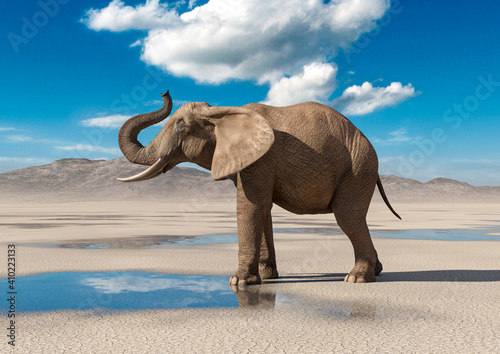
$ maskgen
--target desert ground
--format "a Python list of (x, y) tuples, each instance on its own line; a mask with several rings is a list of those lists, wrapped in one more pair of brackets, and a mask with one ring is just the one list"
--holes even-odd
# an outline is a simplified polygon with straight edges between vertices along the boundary
[[(75, 309), (23, 311), (23, 291), (37, 291), (33, 289), (19, 289), (16, 319), (16, 350), (7, 344), (5, 328), (0, 351), (22, 353), (151, 353), (252, 352), (287, 353), (310, 352), (385, 352), (494, 353), (500, 345), (500, 204), (474, 203), (395, 203), (394, 207), (404, 219), (397, 220), (383, 204), (373, 203), (368, 218), (375, 246), (385, 269), (374, 284), (346, 284), (342, 279), (353, 265), (353, 251), (348, 239), (339, 230), (332, 215), (293, 215), (275, 206), (273, 212), (276, 248), (280, 278), (230, 294), (239, 306), (217, 307), (144, 308), (135, 310), (111, 310), (98, 304), (95, 309)], [(7, 278), (7, 244), (16, 244), (16, 277), (59, 272), (118, 272), (137, 271), (158, 273), (231, 277), (237, 266), (237, 243), (170, 243), (199, 235), (215, 236), (236, 234), (235, 202), (209, 202), (205, 200), (186, 200), (173, 203), (151, 202), (0, 203), (1, 278)], [(432, 234), (455, 239), (454, 235), (481, 235), (481, 240), (445, 240), (425, 239)], [(400, 239), (409, 230), (420, 239)], [(5, 314), (2, 329), (9, 323)]]

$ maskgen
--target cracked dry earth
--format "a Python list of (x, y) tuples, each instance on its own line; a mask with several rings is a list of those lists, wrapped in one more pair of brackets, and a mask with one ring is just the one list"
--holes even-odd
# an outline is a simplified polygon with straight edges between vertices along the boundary
[[(345, 236), (318, 233), (292, 234), (276, 234), (276, 246), (280, 279), (238, 291), (239, 307), (162, 309), (133, 311), (115, 311), (105, 309), (20, 312), (16, 318), (17, 344), (15, 350), (0, 342), (0, 352), (27, 353), (339, 353), (498, 353), (500, 341), (500, 241), (443, 241), (375, 238), (374, 242), (385, 269), (374, 284), (345, 284), (343, 278), (353, 265), (352, 247)], [(237, 262), (237, 244), (175, 245), (160, 249), (83, 249), (34, 247), (23, 244), (75, 241), (91, 238), (128, 237), (167, 233), (179, 235), (187, 231), (202, 234), (234, 232), (235, 220), (225, 215), (234, 215), (234, 205), (219, 205), (213, 213), (187, 220), (174, 211), (179, 207), (162, 205), (136, 206), (133, 220), (118, 227), (113, 217), (102, 221), (102, 225), (74, 226), (64, 220), (57, 221), (65, 225), (52, 229), (0, 228), (3, 237), (0, 249), (13, 239), (18, 245), (18, 276), (43, 273), (75, 271), (83, 272), (128, 270), (183, 274), (224, 275), (229, 279)], [(401, 205), (398, 209), (405, 219), (398, 224), (382, 206), (375, 205), (370, 211), (372, 229), (455, 228), (498, 226), (500, 213), (498, 205), (475, 206), (473, 211), (469, 205), (445, 205), (435, 206)], [(10, 206), (9, 211), (20, 216), (15, 223), (34, 223), (40, 210), (47, 216), (68, 213), (68, 205), (44, 207)], [(278, 227), (311, 227), (308, 223), (327, 224), (330, 216), (297, 217), (277, 209), (274, 218)], [(96, 214), (125, 208), (119, 204), (91, 205)], [(71, 214), (88, 213), (88, 205), (78, 205)], [(161, 208), (164, 215), (178, 215), (170, 218), (151, 218)], [(148, 227), (141, 230), (141, 221)]]

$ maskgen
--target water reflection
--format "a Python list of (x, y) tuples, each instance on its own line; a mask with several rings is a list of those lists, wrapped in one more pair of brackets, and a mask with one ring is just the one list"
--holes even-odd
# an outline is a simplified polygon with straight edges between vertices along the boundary
[[(371, 320), (375, 318), (376, 308), (375, 304), (360, 301), (350, 302), (320, 300), (299, 296), (292, 296), (282, 291), (288, 282), (282, 283), (278, 281), (239, 288), (230, 288), (227, 276), (203, 276), (149, 273), (128, 271), (126, 272), (109, 272), (87, 273), (71, 272), (49, 273), (16, 278), (17, 294), (17, 312), (51, 311), (56, 310), (92, 310), (98, 313), (113, 310), (128, 310), (227, 307), (238, 307), (242, 310), (261, 311), (304, 311), (335, 319), (354, 319)], [(8, 309), (8, 302), (2, 301), (0, 305), (0, 311), (4, 316)]]
[(258, 285), (246, 286), (245, 288), (234, 286), (236, 285), (230, 285), (231, 290), (235, 293), (238, 298), (238, 303), (239, 307), (249, 307), (270, 309), (274, 309), (276, 305), (276, 284), (274, 283), (272, 284)]
[[(63, 272), (59, 273), (49, 273), (17, 278), (18, 304), (17, 311), (21, 312), (72, 309), (80, 310), (93, 309), (134, 310), (162, 308), (214, 307), (233, 307), (238, 305), (237, 298), (228, 287), (228, 278), (219, 276), (197, 276), (133, 272), (110, 272), (94, 273)], [(5, 301), (0, 303), (0, 309), (6, 310)]]
[(344, 319), (347, 321), (374, 321), (377, 313), (377, 305), (374, 299), (358, 299), (348, 302), (332, 300), (320, 300), (312, 298), (293, 296), (277, 292), (277, 283), (266, 283), (259, 285), (248, 286), (243, 288), (232, 286), (231, 288), (238, 297), (238, 305), (240, 309), (247, 310), (272, 310), (293, 311), (301, 311), (311, 313), (333, 319)]

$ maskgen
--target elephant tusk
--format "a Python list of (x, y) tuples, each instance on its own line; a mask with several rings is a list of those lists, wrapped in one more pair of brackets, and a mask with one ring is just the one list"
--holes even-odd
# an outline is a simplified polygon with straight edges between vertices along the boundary
[(159, 158), (155, 163), (146, 170), (136, 175), (130, 177), (124, 178), (118, 178), (116, 179), (122, 182), (129, 182), (142, 181), (154, 178), (162, 173), (164, 168), (167, 164), (167, 162), (163, 158)]

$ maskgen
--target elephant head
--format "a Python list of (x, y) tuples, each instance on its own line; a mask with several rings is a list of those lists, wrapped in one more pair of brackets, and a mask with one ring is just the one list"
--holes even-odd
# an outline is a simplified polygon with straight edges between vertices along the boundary
[(167, 118), (172, 109), (172, 100), (168, 91), (162, 95), (164, 106), (155, 112), (137, 115), (131, 118), (124, 123), (119, 132), (119, 145), (122, 152), (129, 161), (150, 166), (147, 170), (134, 176), (126, 178), (119, 178), (120, 181), (126, 182), (147, 180), (166, 172), (181, 162), (191, 162), (210, 170), (213, 178), (217, 180), (225, 179), (247, 167), (264, 155), (270, 148), (275, 140), (273, 130), (265, 118), (254, 110), (242, 107), (213, 107), (206, 103), (196, 102), (187, 103), (181, 107), (174, 113), (154, 139), (145, 147), (136, 139), (140, 131)]

